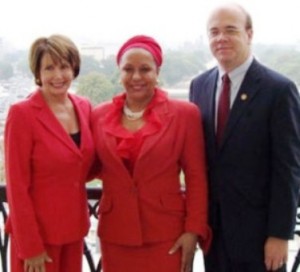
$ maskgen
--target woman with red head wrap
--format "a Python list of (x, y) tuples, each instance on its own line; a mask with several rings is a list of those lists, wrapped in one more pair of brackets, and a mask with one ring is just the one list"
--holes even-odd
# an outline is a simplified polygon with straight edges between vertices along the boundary
[(119, 66), (121, 58), (126, 51), (131, 48), (142, 48), (150, 52), (152, 55), (157, 66), (160, 67), (162, 64), (162, 50), (160, 46), (152, 37), (142, 35), (138, 35), (131, 38), (125, 42), (119, 50), (117, 56), (117, 63)]
[[(114, 97), (112, 102), (105, 103), (96, 107), (92, 115), (92, 123), (96, 148), (101, 164), (100, 176), (103, 182), (103, 194), (99, 209), (99, 224), (98, 233), (100, 237), (103, 266), (104, 272), (128, 271), (133, 272), (187, 272), (191, 270), (194, 251), (198, 240), (205, 253), (210, 243), (210, 230), (207, 224), (207, 191), (202, 130), (199, 126), (200, 120), (199, 110), (191, 103), (169, 99), (166, 93), (156, 85), (163, 60), (161, 47), (152, 37), (139, 35), (131, 38), (122, 45), (117, 55), (117, 61), (124, 93)], [(185, 190), (181, 190), (180, 171), (184, 173)]]

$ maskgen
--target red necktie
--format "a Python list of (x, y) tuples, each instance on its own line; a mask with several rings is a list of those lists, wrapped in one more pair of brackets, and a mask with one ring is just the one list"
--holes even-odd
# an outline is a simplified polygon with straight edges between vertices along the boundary
[(222, 138), (228, 118), (230, 110), (230, 79), (228, 75), (229, 74), (224, 74), (222, 78), (222, 87), (218, 105), (217, 118), (217, 133), (216, 133), (218, 145), (219, 143), (220, 145)]

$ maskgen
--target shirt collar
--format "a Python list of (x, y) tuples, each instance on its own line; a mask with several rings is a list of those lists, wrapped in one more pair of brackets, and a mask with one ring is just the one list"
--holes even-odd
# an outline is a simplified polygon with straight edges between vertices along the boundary
[[(229, 73), (228, 74), (229, 77), (231, 81), (234, 81), (236, 78), (243, 77), (246, 73), (252, 62), (254, 58), (253, 55), (250, 55), (246, 60), (246, 61), (239, 66), (237, 67)], [(225, 71), (219, 66), (218, 65), (219, 75), (219, 81), (225, 73)]]

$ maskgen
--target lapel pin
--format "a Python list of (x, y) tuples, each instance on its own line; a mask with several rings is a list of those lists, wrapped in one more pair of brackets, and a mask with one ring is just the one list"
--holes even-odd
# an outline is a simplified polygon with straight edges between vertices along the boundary
[(244, 93), (240, 95), (242, 96), (240, 97), (242, 101), (243, 99), (243, 101), (247, 100), (248, 97), (247, 94)]

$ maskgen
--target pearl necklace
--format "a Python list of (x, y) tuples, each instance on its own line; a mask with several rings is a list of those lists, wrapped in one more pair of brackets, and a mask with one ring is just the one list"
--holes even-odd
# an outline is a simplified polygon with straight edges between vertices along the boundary
[(123, 112), (125, 116), (128, 120), (137, 120), (141, 118), (142, 117), (145, 110), (144, 110), (137, 112), (133, 112), (126, 106), (128, 105), (124, 105), (123, 110)]

